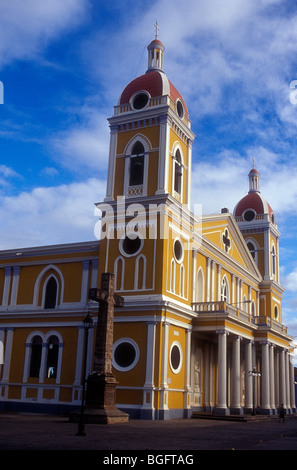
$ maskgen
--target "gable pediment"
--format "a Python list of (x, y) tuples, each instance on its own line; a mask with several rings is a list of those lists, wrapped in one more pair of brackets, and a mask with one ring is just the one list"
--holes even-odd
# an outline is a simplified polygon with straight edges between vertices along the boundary
[(248, 271), (251, 275), (255, 276), (261, 280), (262, 278), (258, 268), (255, 263), (253, 258), (241, 233), (237, 224), (232, 214), (228, 213), (224, 213), (220, 214), (202, 216), (202, 238), (204, 246), (213, 252), (215, 256), (219, 256), (223, 259), (225, 264), (239, 265), (243, 269)]

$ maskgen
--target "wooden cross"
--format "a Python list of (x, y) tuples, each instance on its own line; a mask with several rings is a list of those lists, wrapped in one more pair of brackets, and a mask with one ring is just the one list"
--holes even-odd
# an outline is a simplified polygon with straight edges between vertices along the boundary
[(102, 273), (101, 289), (93, 288), (89, 290), (89, 298), (99, 303), (98, 320), (95, 347), (93, 372), (97, 374), (112, 375), (112, 361), (113, 339), (114, 307), (124, 307), (124, 298), (114, 293), (114, 274), (110, 273)]

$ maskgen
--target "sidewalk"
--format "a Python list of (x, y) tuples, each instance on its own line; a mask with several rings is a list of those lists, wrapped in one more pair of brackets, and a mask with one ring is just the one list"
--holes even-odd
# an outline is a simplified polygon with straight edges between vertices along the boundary
[(221, 421), (201, 419), (181, 419), (166, 421), (154, 421), (132, 420), (126, 424), (100, 425), (85, 425), (86, 436), (76, 436), (78, 424), (69, 422), (68, 417), (51, 415), (37, 414), (0, 412), (0, 450), (83, 450), (104, 451), (103, 455), (109, 455), (111, 451), (128, 451), (147, 450), (168, 451), (233, 450), (297, 450), (297, 415), (288, 415), (285, 423), (280, 423), (277, 416), (262, 420), (243, 422)]

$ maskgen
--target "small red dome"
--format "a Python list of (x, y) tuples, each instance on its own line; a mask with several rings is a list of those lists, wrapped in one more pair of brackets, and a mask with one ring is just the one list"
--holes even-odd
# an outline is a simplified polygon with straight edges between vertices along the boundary
[(234, 216), (236, 217), (243, 216), (244, 212), (248, 210), (252, 210), (258, 215), (269, 214), (270, 216), (273, 214), (273, 210), (267, 202), (259, 192), (250, 192), (244, 197), (239, 201), (234, 210)]

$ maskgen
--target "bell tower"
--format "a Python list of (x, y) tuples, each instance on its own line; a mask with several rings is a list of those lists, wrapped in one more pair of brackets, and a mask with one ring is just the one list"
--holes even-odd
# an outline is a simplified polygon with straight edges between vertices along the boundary
[(282, 322), (281, 305), (281, 296), (284, 289), (280, 286), (279, 269), (279, 240), (280, 234), (278, 230), (274, 212), (271, 207), (261, 193), (260, 188), (260, 173), (253, 167), (248, 175), (249, 179), (249, 193), (239, 201), (234, 210), (234, 215), (252, 256), (263, 278), (261, 285), (262, 289), (260, 297), (260, 311), (262, 316), (269, 316), (278, 321)]
[(102, 224), (103, 228), (100, 250), (100, 263), (102, 272), (114, 272), (116, 276), (116, 290), (121, 291), (121, 295), (133, 295), (149, 290), (162, 295), (164, 286), (173, 282), (165, 280), (170, 266), (164, 266), (164, 259), (169, 227), (168, 210), (178, 213), (185, 210), (189, 215), (191, 176), (192, 146), (194, 138), (185, 101), (163, 71), (164, 46), (158, 37), (158, 28), (156, 24), (156, 36), (148, 46), (148, 68), (146, 73), (131, 81), (123, 90), (115, 107), (113, 116), (108, 119), (110, 127), (110, 148), (106, 196), (103, 204), (96, 205), (103, 210)]
[(148, 68), (145, 74), (131, 81), (124, 89), (114, 110), (114, 115), (109, 119), (110, 129), (110, 150), (107, 188), (105, 201), (114, 201), (120, 196), (126, 198), (152, 197), (162, 194), (169, 194), (183, 204), (190, 205), (190, 184), (192, 143), (194, 139), (185, 101), (177, 90), (169, 80), (163, 70), (163, 55), (165, 48), (157, 34), (155, 38), (148, 46)]
[[(189, 245), (194, 233), (193, 215), (190, 210), (191, 169), (193, 134), (186, 104), (182, 96), (164, 73), (164, 46), (158, 37), (158, 28), (156, 28), (156, 36), (148, 46), (148, 69), (144, 74), (134, 79), (124, 88), (114, 109), (114, 114), (108, 119), (110, 127), (110, 142), (107, 187), (104, 202), (96, 205), (102, 211), (98, 275), (99, 280), (104, 272), (115, 273), (115, 292), (123, 298), (125, 307), (116, 311), (114, 334), (114, 364), (116, 378), (123, 387), (128, 380), (135, 385), (138, 403), (142, 403), (140, 415), (158, 418), (165, 417), (170, 408), (189, 408), (188, 389), (172, 396), (168, 392), (167, 370), (170, 366), (172, 371), (171, 388), (183, 390), (186, 378), (184, 367), (188, 368), (190, 328), (193, 312), (191, 307), (192, 295), (192, 252)], [(134, 399), (117, 389), (117, 403), (128, 403)], [(178, 403), (169, 403), (178, 397)]]

